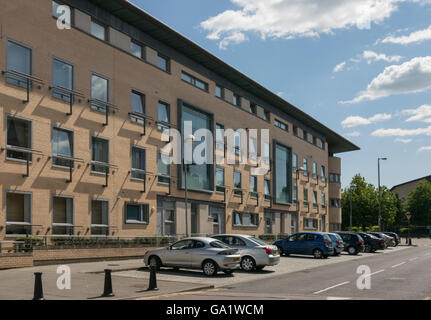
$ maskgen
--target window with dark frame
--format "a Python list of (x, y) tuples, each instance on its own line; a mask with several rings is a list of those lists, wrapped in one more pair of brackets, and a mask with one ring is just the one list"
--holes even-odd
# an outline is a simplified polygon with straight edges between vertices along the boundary
[[(91, 79), (91, 98), (102, 102), (109, 103), (109, 80), (98, 75), (94, 74), (92, 74)], [(93, 102), (90, 107), (94, 110), (102, 112), (106, 112), (106, 110), (107, 106), (104, 106), (98, 103)]]
[(233, 226), (253, 227), (257, 227), (259, 224), (259, 214), (254, 213), (234, 212), (233, 215), (234, 215), (233, 220)]
[(218, 97), (222, 99), (224, 99), (225, 95), (224, 94), (224, 88), (221, 86), (220, 85), (216, 85), (215, 93), (216, 97)]
[[(99, 162), (105, 164), (109, 164), (109, 140), (97, 137), (92, 137), (92, 161), (97, 162)], [(92, 164), (91, 169), (92, 172), (104, 173), (109, 173), (109, 167), (104, 165), (99, 165), (95, 163), (96, 164)]]
[(241, 97), (239, 95), (235, 94), (233, 94), (233, 104), (239, 107), (241, 107)]
[[(28, 120), (23, 119), (10, 116), (7, 116), (7, 146), (29, 149), (33, 148), (32, 147), (32, 122)], [(9, 159), (26, 160), (32, 161), (32, 155), (33, 154), (29, 153), (7, 150), (6, 156), (8, 160)]]
[(208, 92), (208, 83), (204, 82), (205, 81), (200, 80), (193, 76), (183, 71), (181, 76), (182, 80), (200, 89)]
[(109, 236), (109, 203), (107, 200), (91, 199), (91, 235), (102, 235)]
[(271, 196), (271, 185), (270, 187), (271, 183), (270, 180), (266, 179), (264, 179), (264, 199), (268, 201), (270, 201), (272, 197)]
[(70, 64), (55, 58), (53, 58), (53, 62), (52, 66), (53, 74), (52, 84), (54, 88), (52, 90), (52, 96), (55, 98), (60, 99), (67, 102), (70, 102), (71, 97), (70, 93), (68, 93), (60, 89), (63, 88), (72, 91), (74, 90), (74, 67)]
[[(32, 194), (30, 193), (11, 191), (6, 191), (5, 206), (6, 235), (20, 235), (20, 236), (32, 234)], [(18, 207), (21, 210), (17, 210)]]
[(241, 178), (242, 180), (242, 175), (240, 171), (236, 171), (235, 169), (234, 174), (234, 195), (241, 196), (242, 194), (242, 183)]
[(148, 224), (149, 222), (149, 205), (147, 204), (131, 203), (126, 203), (125, 206), (126, 223), (131, 224)]
[[(32, 49), (11, 40), (7, 40), (7, 58), (6, 67), (8, 71), (15, 71), (27, 75), (32, 75), (32, 62)], [(27, 79), (17, 75), (7, 75), (6, 78), (7, 83), (25, 88), (27, 88)], [(30, 86), (31, 88), (31, 81)]]
[(107, 41), (108, 39), (108, 28), (104, 25), (94, 20), (91, 20), (91, 34), (95, 37), (103, 41)]
[(73, 131), (68, 130), (60, 128), (53, 128), (52, 135), (52, 155), (53, 153), (52, 161), (53, 165), (64, 167), (67, 167), (74, 166), (74, 161), (62, 158), (60, 156), (72, 158), (74, 157), (74, 142), (73, 135), (74, 137)]
[(159, 53), (158, 52), (157, 59), (157, 66), (164, 71), (169, 72), (170, 72), (170, 59), (167, 57)]
[(158, 101), (158, 123), (157, 127), (159, 131), (162, 131), (170, 128), (170, 106), (169, 104), (162, 101)]
[(53, 212), (52, 223), (52, 235), (74, 235), (74, 216), (73, 218), (74, 210), (74, 199), (71, 197), (58, 196), (56, 194), (52, 199)]
[(252, 114), (256, 115), (257, 113), (257, 105), (253, 103), (250, 103), (249, 112)]
[(169, 155), (161, 152), (159, 152), (158, 155), (158, 182), (161, 183), (165, 184), (169, 184), (171, 179), (170, 176), (171, 176), (169, 160)]
[(270, 120), (270, 112), (266, 110), (264, 110), (263, 118), (264, 120), (269, 122)]
[(145, 55), (144, 46), (134, 41), (131, 41), (130, 49), (130, 53), (136, 57), (140, 59), (145, 59)]
[(216, 167), (216, 192), (220, 192), (224, 193), (226, 188), (225, 187), (225, 169), (221, 167)]
[(274, 125), (279, 128), (285, 131), (288, 131), (288, 128), (286, 124), (276, 119), (274, 121)]
[(257, 187), (257, 176), (253, 175), (250, 175), (250, 197), (254, 199), (258, 198)]
[(144, 182), (146, 175), (146, 149), (135, 146), (131, 146), (131, 156), (132, 160), (131, 177), (132, 179), (143, 180)]

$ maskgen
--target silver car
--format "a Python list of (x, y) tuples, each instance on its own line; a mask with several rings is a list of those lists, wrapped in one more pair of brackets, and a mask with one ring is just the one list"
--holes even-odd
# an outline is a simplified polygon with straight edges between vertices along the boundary
[(222, 242), (212, 238), (202, 237), (193, 237), (180, 240), (170, 246), (147, 251), (144, 256), (144, 261), (147, 266), (154, 266), (158, 269), (163, 266), (178, 268), (202, 269), (204, 274), (208, 276), (216, 275), (219, 270), (229, 274), (234, 270), (239, 268), (240, 256), (237, 249), (231, 248)]
[(276, 246), (268, 244), (261, 240), (249, 235), (233, 234), (220, 234), (212, 236), (212, 237), (223, 242), (229, 246), (240, 250), (241, 260), (241, 268), (245, 271), (261, 270), (266, 266), (272, 266), (278, 264), (280, 260), (280, 255)]

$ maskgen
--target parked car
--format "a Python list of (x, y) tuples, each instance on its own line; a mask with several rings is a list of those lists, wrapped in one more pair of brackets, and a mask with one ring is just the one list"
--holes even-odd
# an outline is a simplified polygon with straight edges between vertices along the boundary
[(334, 253), (331, 239), (328, 234), (324, 233), (314, 232), (300, 232), (302, 233), (297, 233), (290, 236), (285, 239), (276, 241), (273, 244), (279, 248), (280, 254), (291, 255), (289, 254), (312, 255), (316, 258), (326, 258)]
[(364, 241), (362, 237), (358, 234), (353, 232), (338, 232), (336, 233), (340, 235), (344, 242), (344, 250), (348, 252), (351, 255), (356, 255), (360, 252), (364, 252)]
[(147, 251), (144, 256), (144, 261), (147, 266), (153, 266), (159, 269), (164, 266), (180, 268), (202, 269), (204, 274), (208, 276), (216, 275), (219, 270), (229, 274), (240, 267), (240, 261), (241, 257), (238, 252), (238, 249), (232, 248), (220, 241), (213, 238), (203, 237), (193, 237), (180, 240), (167, 247)]
[(384, 240), (386, 245), (386, 247), (395, 246), (395, 242), (394, 242), (392, 237), (390, 237), (387, 235), (381, 232), (368, 232), (373, 235), (374, 235), (379, 238)]
[(359, 235), (363, 238), (364, 242), (364, 251), (367, 252), (374, 252), (377, 250), (382, 250), (386, 249), (386, 245), (384, 240), (377, 237), (371, 234), (363, 232), (358, 232)]
[(267, 244), (267, 243), (250, 235), (230, 234), (218, 234), (211, 237), (223, 242), (229, 246), (238, 249), (241, 257), (240, 267), (245, 271), (261, 270), (266, 266), (272, 266), (278, 264), (280, 261), (280, 255), (277, 246)]
[(327, 233), (331, 239), (332, 243), (332, 246), (334, 250), (333, 256), (338, 256), (344, 249), (344, 242), (340, 236), (341, 235), (339, 235), (335, 233)]
[(397, 233), (391, 232), (384, 232), (385, 234), (394, 238), (395, 246), (398, 246), (399, 245), (401, 241), (400, 238)]

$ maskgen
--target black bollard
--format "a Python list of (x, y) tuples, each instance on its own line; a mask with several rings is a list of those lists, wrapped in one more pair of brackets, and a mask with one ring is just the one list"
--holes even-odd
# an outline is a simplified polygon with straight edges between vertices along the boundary
[(104, 291), (101, 297), (111, 297), (115, 296), (112, 289), (111, 269), (105, 269), (105, 274)]
[(154, 291), (159, 290), (157, 287), (156, 271), (157, 267), (155, 266), (150, 266), (150, 273), (149, 286), (147, 290), (148, 291)]
[(34, 295), (33, 300), (45, 300), (43, 296), (42, 277), (42, 273), (40, 272), (36, 272), (35, 274), (34, 272), (35, 278), (34, 291)]

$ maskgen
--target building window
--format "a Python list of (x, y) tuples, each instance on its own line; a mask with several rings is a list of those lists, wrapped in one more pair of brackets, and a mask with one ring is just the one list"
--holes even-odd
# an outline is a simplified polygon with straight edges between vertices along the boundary
[(279, 121), (280, 120), (275, 119), (274, 121), (274, 125), (279, 128), (285, 131), (288, 131), (288, 128), (286, 124)]
[(250, 103), (249, 112), (256, 115), (257, 111), (257, 107), (256, 104), (252, 103)]
[(322, 182), (326, 182), (326, 171), (325, 166), (322, 165), (321, 168), (321, 180)]
[(242, 182), (241, 172), (239, 171), (234, 171), (234, 195), (242, 195)]
[(342, 200), (338, 199), (331, 198), (330, 201), (330, 206), (336, 208), (341, 208), (341, 201)]
[(250, 176), (250, 196), (251, 198), (256, 199), (258, 198), (257, 187), (257, 176), (251, 175)]
[(182, 72), (182, 80), (202, 90), (207, 91), (208, 91), (208, 85), (207, 83), (200, 80), (195, 77), (188, 74), (184, 72)]
[(132, 179), (145, 180), (146, 160), (146, 150), (135, 146), (131, 146), (131, 157), (132, 161), (131, 176)]
[(31, 193), (23, 193), (10, 191), (6, 191), (6, 235), (32, 235), (32, 229), (31, 225), (32, 219), (32, 208)]
[(317, 191), (313, 191), (313, 206), (316, 207), (318, 206), (318, 200)]
[(53, 80), (52, 78), (53, 86), (52, 93), (53, 97), (63, 100), (70, 103), (71, 98), (71, 94), (64, 90), (60, 90), (63, 88), (68, 90), (73, 91), (74, 71), (74, 67), (70, 64), (64, 62), (54, 58), (53, 61)]
[(170, 105), (167, 103), (160, 101), (158, 101), (158, 127), (157, 125), (158, 130), (163, 131), (170, 128)]
[[(15, 71), (27, 75), (32, 75), (32, 50), (29, 48), (12, 41), (8, 40), (7, 45), (7, 71)], [(27, 89), (27, 80), (22, 77), (14, 75), (7, 75), (6, 79), (7, 83), (13, 84)]]
[(309, 198), (308, 195), (309, 197), (308, 193), (308, 189), (304, 187), (303, 190), (303, 199), (304, 205), (306, 205), (307, 207)]
[(144, 46), (141, 45), (133, 41), (131, 41), (131, 46), (130, 50), (131, 54), (140, 59), (144, 59)]
[(315, 162), (313, 162), (313, 170), (312, 175), (313, 179), (317, 179), (317, 163)]
[(176, 235), (175, 228), (175, 203), (170, 201), (157, 201), (157, 231), (158, 235)]
[(91, 171), (101, 173), (109, 173), (109, 166), (108, 168), (109, 160), (109, 141), (105, 139), (97, 137), (92, 137), (92, 162)]
[[(22, 119), (9, 116), (7, 118), (7, 146), (28, 149), (32, 149), (32, 122), (27, 120)], [(21, 152), (17, 151), (7, 150), (6, 157), (9, 159), (27, 160), (32, 161), (32, 154), (27, 152)]]
[(161, 69), (167, 72), (170, 72), (170, 59), (167, 57), (159, 53), (158, 52), (157, 61), (157, 66)]
[(68, 167), (73, 166), (74, 162), (72, 159), (64, 159), (67, 158), (74, 158), (74, 145), (73, 132), (71, 131), (58, 128), (53, 128), (52, 135), (52, 154), (53, 152), (52, 161), (53, 165), (61, 166), (64, 167)]
[[(208, 191), (214, 191), (214, 173), (215, 171), (213, 158), (209, 159), (210, 153), (206, 153), (202, 155), (208, 160), (203, 164), (197, 164), (193, 163), (186, 166), (187, 182), (189, 189)], [(179, 114), (181, 121), (181, 132), (184, 132), (184, 122), (192, 122), (192, 132), (195, 132), (200, 129), (206, 129), (214, 136), (214, 128), (213, 115), (207, 113), (195, 107), (193, 107), (183, 102), (181, 106), (181, 111)], [(201, 143), (200, 141), (196, 141), (191, 144), (192, 146), (191, 150), (184, 152), (189, 152), (193, 153), (196, 147), (198, 147)], [(181, 178), (181, 187), (184, 187), (185, 181), (183, 172), (180, 170)], [(184, 139), (181, 144), (184, 151)], [(212, 148), (212, 139), (209, 143)]]
[(224, 88), (218, 85), (216, 85), (215, 94), (218, 97), (222, 99), (224, 99), (225, 94), (224, 93)]
[(241, 151), (241, 133), (239, 131), (235, 131), (234, 134), (234, 143), (235, 153), (236, 155), (240, 155)]
[(106, 200), (99, 200), (93, 199), (91, 202), (91, 235), (104, 235), (109, 236), (109, 202)]
[(326, 206), (326, 196), (325, 192), (322, 192), (321, 195), (321, 204), (324, 209)]
[(319, 220), (315, 219), (304, 218), (303, 223), (304, 225), (304, 229), (312, 229), (317, 230), (318, 228), (318, 221)]
[(298, 191), (297, 186), (294, 186), (293, 189), (293, 193), (292, 195), (293, 201), (296, 201), (294, 202), (298, 201), (298, 193), (297, 195)]
[(132, 90), (131, 93), (131, 112), (133, 113), (144, 114), (146, 113), (145, 98), (145, 94), (142, 93), (135, 90)]
[(160, 183), (169, 184), (170, 182), (171, 177), (170, 166), (170, 162), (169, 155), (165, 153), (159, 152), (158, 155), (158, 182)]
[(225, 142), (224, 133), (224, 126), (220, 124), (216, 124), (216, 149), (224, 151)]
[(233, 224), (235, 226), (253, 227), (257, 227), (259, 223), (259, 215), (254, 213), (248, 213), (234, 212), (233, 215), (234, 215)]
[(257, 141), (256, 137), (252, 137), (250, 134), (249, 139), (249, 154), (250, 160), (257, 162)]
[(53, 209), (52, 232), (53, 235), (74, 235), (74, 227), (73, 229), (74, 224), (73, 213), (74, 209), (73, 204), (73, 198), (67, 197), (57, 196), (53, 196)]
[(274, 174), (275, 186), (275, 197), (276, 203), (285, 204), (291, 203), (291, 161), (292, 157), (290, 148), (284, 146), (277, 143), (275, 145), (275, 170)]
[(270, 201), (271, 199), (271, 195), (270, 180), (266, 179), (264, 181), (264, 199)]
[(224, 193), (226, 188), (225, 187), (225, 172), (224, 168), (220, 167), (217, 167), (216, 170), (216, 191)]
[(149, 206), (150, 205), (146, 204), (126, 203), (125, 207), (126, 213), (126, 223), (139, 223), (148, 224), (149, 222)]
[(330, 182), (333, 183), (340, 183), (341, 181), (340, 174), (338, 174), (330, 173)]
[(265, 142), (264, 143), (264, 160), (263, 158), (264, 163), (268, 166), (270, 166), (270, 144)]
[(264, 120), (269, 122), (270, 120), (270, 112), (265, 110), (264, 111), (263, 118)]
[(304, 171), (303, 172), (304, 176), (308, 176), (309, 172), (308, 171), (308, 160), (305, 156), (303, 159), (303, 167)]
[(97, 38), (104, 41), (107, 41), (108, 37), (108, 31), (107, 27), (93, 20), (91, 22), (91, 34)]
[(233, 104), (240, 107), (241, 105), (241, 97), (239, 95), (235, 94), (233, 94)]
[[(109, 101), (109, 80), (100, 76), (93, 74), (92, 73), (91, 80), (91, 98), (103, 102), (108, 103)], [(92, 109), (97, 111), (106, 112), (107, 107), (102, 105), (99, 103), (92, 103), (91, 106)]]
[(298, 165), (298, 158), (297, 154), (293, 153), (292, 166), (292, 171), (293, 173), (297, 173)]

